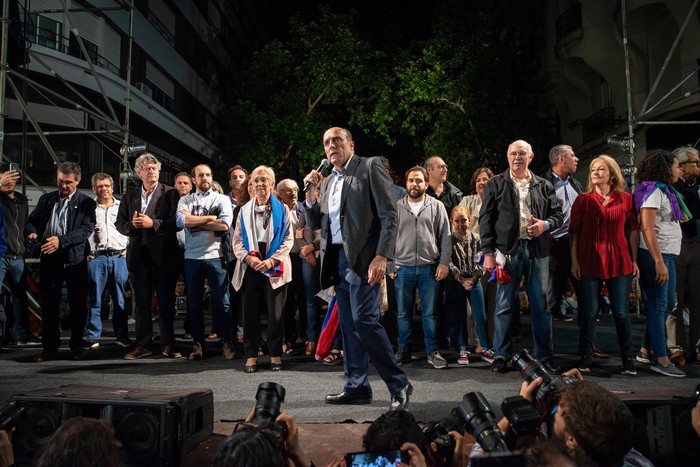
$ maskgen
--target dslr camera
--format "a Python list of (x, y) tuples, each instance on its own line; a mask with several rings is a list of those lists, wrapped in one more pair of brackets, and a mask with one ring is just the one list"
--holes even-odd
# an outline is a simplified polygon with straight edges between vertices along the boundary
[(15, 401), (9, 401), (0, 408), (0, 430), (10, 431), (13, 428), (17, 426), (20, 420), (26, 414), (26, 409)]
[(260, 426), (265, 425), (273, 429), (277, 429), (285, 440), (288, 432), (286, 423), (275, 421), (281, 412), (281, 405), (284, 401), (286, 392), (284, 387), (278, 383), (270, 382), (264, 382), (259, 385), (256, 394), (256, 405), (254, 411), (253, 424)]
[(538, 411), (525, 399), (521, 396), (508, 397), (503, 400), (501, 406), (503, 414), (510, 422), (506, 433), (500, 432), (494, 412), (481, 392), (471, 392), (464, 395), (461, 405), (453, 409), (452, 413), (464, 427), (466, 431), (473, 435), (485, 452), (490, 453), (494, 452), (509, 453), (526, 440), (536, 435), (541, 421)]
[(543, 381), (536, 394), (536, 406), (542, 415), (549, 414), (558, 403), (559, 395), (562, 388), (568, 384), (577, 382), (577, 378), (556, 375), (547, 370), (542, 363), (535, 359), (527, 349), (523, 349), (519, 354), (515, 355), (512, 359), (512, 364), (519, 372), (523, 379), (529, 383), (541, 376)]
[(446, 417), (441, 420), (430, 422), (422, 427), (423, 434), (428, 444), (435, 443), (438, 449), (437, 456), (441, 461), (449, 463), (453, 457), (456, 445), (455, 440), (448, 433), (452, 430), (464, 435), (464, 428), (455, 417)]

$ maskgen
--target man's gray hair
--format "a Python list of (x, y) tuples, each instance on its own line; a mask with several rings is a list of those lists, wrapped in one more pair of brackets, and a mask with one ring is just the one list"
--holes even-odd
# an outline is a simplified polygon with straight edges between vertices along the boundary
[(282, 180), (277, 184), (276, 189), (278, 192), (282, 190), (286, 184), (289, 184), (298, 189), (299, 187), (296, 181), (292, 179), (288, 178)]
[(57, 171), (65, 175), (74, 175), (76, 180), (81, 180), (81, 168), (79, 164), (80, 163), (68, 161), (62, 163), (57, 167)]
[(691, 146), (684, 146), (675, 149), (672, 154), (674, 158), (678, 160), (682, 164), (688, 161), (688, 154), (694, 154), (700, 156), (700, 154), (698, 150)]
[(441, 157), (437, 156), (430, 156), (424, 163), (424, 168), (427, 170), (433, 168), (435, 165), (434, 160)]
[(96, 187), (98, 181), (105, 180), (105, 179), (109, 180), (110, 184), (113, 186), (114, 184), (112, 176), (106, 173), (98, 172), (93, 175), (91, 179), (91, 184), (93, 188)]
[(573, 150), (571, 146), (562, 144), (555, 146), (550, 150), (549, 155), (549, 161), (551, 166), (553, 167), (557, 164), (560, 157), (565, 157), (569, 150)]
[(160, 161), (151, 153), (147, 152), (138, 157), (135, 162), (134, 169), (137, 174), (142, 170), (144, 165), (149, 164), (155, 164), (160, 173), (162, 165)]

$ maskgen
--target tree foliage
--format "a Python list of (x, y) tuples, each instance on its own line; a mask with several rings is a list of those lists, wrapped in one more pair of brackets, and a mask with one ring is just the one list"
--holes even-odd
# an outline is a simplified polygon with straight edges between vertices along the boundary
[[(543, 81), (539, 78), (541, 45), (536, 29), (538, 9), (530, 2), (507, 1), (443, 0), (427, 10), (432, 13), (426, 20), (432, 31), (427, 37), (401, 42), (386, 41), (386, 32), (369, 29), (353, 10), (337, 11), (322, 3), (315, 18), (305, 19), (300, 13), (291, 18), (288, 41), (273, 41), (256, 54), (241, 75), (238, 104), (228, 111), (227, 126), (222, 133), (221, 147), (232, 161), (251, 167), (264, 162), (287, 174), (298, 175), (315, 166), (322, 155), (321, 134), (331, 125), (348, 126), (357, 137), (359, 131), (368, 142), (358, 152), (364, 155), (385, 154), (400, 171), (434, 154), (442, 156), (450, 166), (449, 179), (466, 189), (473, 169), (484, 164), (498, 170), (504, 168), (506, 148), (509, 142), (521, 138), (547, 145), (555, 135), (547, 134), (547, 109)], [(377, 0), (377, 11), (387, 12), (385, 2)]]

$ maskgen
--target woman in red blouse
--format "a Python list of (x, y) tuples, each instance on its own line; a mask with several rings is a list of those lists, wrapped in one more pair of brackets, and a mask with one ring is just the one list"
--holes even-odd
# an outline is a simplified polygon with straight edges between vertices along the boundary
[(632, 196), (624, 191), (625, 183), (618, 165), (610, 156), (600, 155), (591, 162), (588, 183), (588, 192), (578, 196), (573, 204), (569, 231), (571, 244), (572, 274), (579, 279), (580, 344), (583, 354), (578, 367), (581, 372), (589, 372), (592, 364), (592, 351), (598, 308), (598, 299), (602, 281), (606, 283), (609, 293), (611, 308), (615, 323), (622, 362), (622, 375), (636, 375), (631, 339), (631, 325), (629, 315), (629, 294), (633, 277), (638, 277), (637, 254), (639, 243), (639, 226)]

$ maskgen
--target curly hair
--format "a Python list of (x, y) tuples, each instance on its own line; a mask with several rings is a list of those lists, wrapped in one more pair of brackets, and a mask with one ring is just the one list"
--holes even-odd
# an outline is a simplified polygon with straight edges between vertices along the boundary
[(672, 174), (672, 169), (675, 159), (670, 151), (659, 149), (647, 151), (646, 157), (642, 160), (637, 169), (636, 176), (638, 182), (651, 181), (661, 182), (669, 185), (673, 183)]
[(403, 443), (408, 442), (414, 443), (425, 455), (428, 451), (427, 443), (420, 427), (411, 413), (403, 410), (387, 412), (383, 414), (372, 423), (368, 428), (362, 439), (363, 448), (368, 451), (376, 451), (394, 449), (398, 449)]

